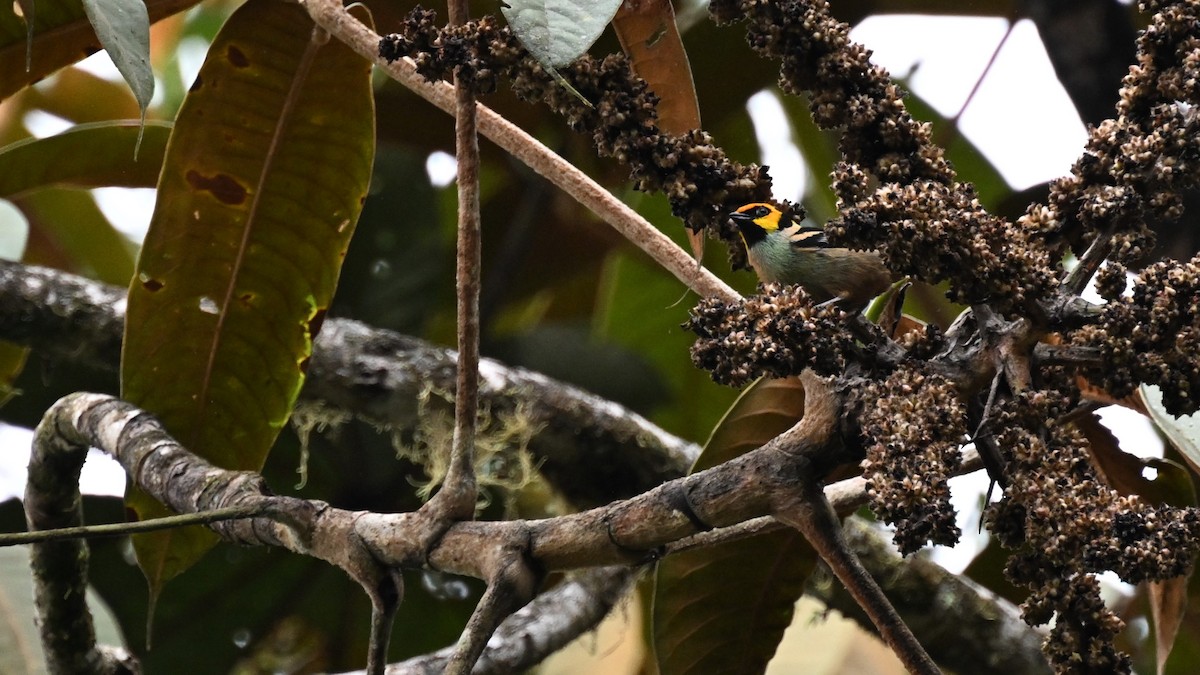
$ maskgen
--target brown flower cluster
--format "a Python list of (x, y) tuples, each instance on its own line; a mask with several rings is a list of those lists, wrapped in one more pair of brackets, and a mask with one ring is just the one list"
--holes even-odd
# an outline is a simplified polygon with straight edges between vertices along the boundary
[(1162, 261), (1145, 269), (1135, 282), (1132, 296), (1112, 297), (1104, 307), (1098, 324), (1077, 331), (1072, 337), (1072, 343), (1097, 348), (1101, 351), (1103, 365), (1083, 372), (1087, 379), (1116, 398), (1128, 397), (1140, 383), (1156, 384), (1162, 389), (1165, 407), (1172, 415), (1188, 414), (1200, 408), (1200, 255), (1188, 262)]
[(763, 287), (763, 293), (733, 304), (714, 299), (705, 299), (694, 309), (684, 327), (699, 336), (691, 349), (692, 361), (699, 367), (710, 372), (716, 382), (737, 386), (744, 385), (761, 376), (782, 378), (798, 374), (809, 367), (821, 375), (843, 373), (849, 355), (857, 351), (854, 341), (844, 328), (844, 313), (834, 306), (814, 307), (810, 298), (801, 287), (770, 284)]
[(879, 519), (896, 525), (895, 542), (903, 555), (915, 552), (928, 543), (955, 545), (961, 533), (955, 523), (955, 512), (950, 503), (948, 480), (962, 463), (959, 447), (966, 437), (965, 410), (954, 387), (940, 376), (924, 374), (918, 367), (900, 367), (883, 381), (872, 383), (858, 392), (855, 403), (860, 412), (861, 432), (866, 450), (865, 476), (872, 510)]
[(498, 76), (507, 79), (517, 95), (528, 101), (542, 100), (575, 130), (590, 135), (600, 155), (612, 157), (630, 166), (635, 187), (646, 192), (663, 191), (669, 198), (675, 215), (694, 231), (709, 227), (729, 242), (737, 242), (731, 249), (735, 267), (745, 267), (745, 257), (738, 236), (725, 215), (744, 203), (769, 200), (772, 185), (764, 167), (742, 165), (729, 159), (708, 134), (698, 129), (682, 135), (663, 134), (657, 127), (656, 97), (632, 71), (626, 58), (617, 54), (600, 59), (585, 55), (558, 71), (591, 105), (564, 89), (529, 55), (509, 29), (488, 16), (456, 27), (439, 27), (435, 13), (418, 7), (411, 12), (400, 32), (383, 37), (379, 55), (391, 61), (411, 56), (421, 73), (430, 80), (449, 79), (455, 69), (483, 93), (493, 91)]
[(950, 184), (954, 175), (939, 149), (930, 141), (930, 125), (915, 121), (907, 112), (901, 99), (902, 93), (885, 70), (868, 62), (872, 52), (849, 40), (849, 27), (831, 16), (828, 3), (823, 0), (776, 0), (768, 3), (755, 0), (713, 0), (709, 9), (718, 24), (746, 20), (749, 45), (760, 55), (781, 61), (780, 88), (794, 96), (809, 91), (814, 120), (825, 129), (846, 127), (841, 150), (846, 161), (863, 167), (884, 181), (928, 179)]
[(1011, 581), (1032, 590), (1022, 609), (1030, 624), (1044, 624), (1057, 617), (1045, 650), (1059, 672), (1129, 672), (1129, 658), (1116, 650), (1111, 641), (1123, 623), (1103, 605), (1094, 575), (1111, 569), (1129, 583), (1174, 577), (1188, 572), (1200, 546), (1200, 516), (1195, 509), (1152, 507), (1135, 496), (1123, 496), (1103, 483), (1094, 473), (1083, 437), (1072, 427), (1058, 425), (1045, 434), (1046, 423), (1065, 413), (1067, 400), (1043, 391), (1006, 400), (995, 412), (996, 444), (1005, 452), (1010, 483), (1002, 500), (988, 511), (992, 531), (1006, 547), (1016, 549), (1005, 570)]
[(1072, 176), (1053, 183), (1048, 207), (1034, 206), (1023, 219), (1033, 219), (1060, 234), (1063, 241), (1087, 241), (1110, 232), (1114, 239), (1114, 257), (1127, 262), (1138, 259), (1152, 244), (1153, 234), (1146, 225), (1147, 218), (1176, 219), (1183, 212), (1178, 190), (1195, 185), (1200, 177), (1200, 113), (1194, 108), (1200, 101), (1200, 36), (1195, 29), (1200, 22), (1200, 9), (1194, 2), (1142, 2), (1141, 10), (1156, 12), (1138, 40), (1138, 61), (1123, 80), (1116, 117), (1091, 129), (1086, 151), (1072, 169)]
[(749, 44), (762, 55), (781, 60), (780, 87), (790, 93), (809, 92), (814, 120), (825, 129), (844, 128), (840, 149), (844, 159), (833, 175), (842, 217), (825, 226), (831, 238), (853, 248), (880, 250), (891, 270), (933, 283), (950, 279), (954, 299), (965, 304), (988, 302), (1007, 311), (1045, 297), (1055, 286), (1055, 278), (1037, 226), (1019, 228), (985, 211), (975, 198), (971, 185), (958, 183), (940, 148), (932, 142), (930, 125), (915, 121), (903, 106), (902, 93), (883, 69), (870, 63), (870, 51), (849, 40), (849, 26), (833, 18), (825, 0), (716, 0), (709, 6), (717, 21), (747, 20)]

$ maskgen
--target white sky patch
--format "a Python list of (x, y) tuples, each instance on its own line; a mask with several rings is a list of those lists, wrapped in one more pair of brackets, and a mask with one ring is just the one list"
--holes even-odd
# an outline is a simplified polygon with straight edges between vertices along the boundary
[(873, 50), (872, 62), (886, 68), (894, 78), (902, 78), (912, 73), (906, 84), (943, 115), (949, 117), (958, 112), (1006, 31), (1008, 21), (997, 18), (903, 15), (870, 16), (851, 30), (851, 38)]
[(156, 200), (156, 190), (152, 188), (97, 188), (92, 191), (98, 206), (101, 211), (114, 227), (135, 242), (140, 243), (144, 238), (149, 226)]
[[(1019, 190), (1066, 174), (1082, 150), (1086, 137), (1085, 129), (1053, 71), (1034, 25), (1028, 21), (1019, 22), (958, 123), (963, 133), (993, 163), (1011, 186)], [(897, 78), (913, 71), (908, 86), (943, 115), (952, 116), (960, 110), (1008, 27), (1004, 19), (964, 17), (937, 17), (897, 15), (869, 17), (852, 31), (852, 37), (874, 50), (873, 61), (887, 68)]]
[[(33, 434), (32, 430), (0, 423), (0, 468), (0, 502), (13, 498), (22, 498), (27, 476), (27, 467), (32, 444)], [(92, 495), (120, 496), (124, 493), (125, 472), (116, 461), (99, 451), (92, 448), (89, 452), (81, 474), (80, 487), (82, 493)]]
[(175, 56), (181, 79), (185, 87), (191, 87), (207, 55), (208, 43), (203, 39), (197, 36), (190, 36), (180, 41)]
[(31, 135), (37, 138), (44, 138), (56, 135), (74, 126), (72, 122), (64, 118), (37, 109), (26, 112), (22, 121), (24, 125)]
[(1081, 154), (1087, 139), (1086, 130), (1066, 93), (1059, 84), (1034, 25), (1026, 20), (1017, 24), (1011, 37), (998, 56), (996, 64), (960, 120), (960, 129), (995, 164), (1009, 184), (1019, 190), (1068, 174), (1073, 163)]
[(442, 151), (435, 151), (427, 157), (425, 168), (431, 184), (435, 187), (445, 187), (450, 185), (456, 178), (457, 165), (454, 156)]
[(792, 141), (792, 130), (785, 111), (776, 94), (772, 91), (763, 90), (751, 97), (747, 103), (747, 110), (752, 120), (763, 163), (770, 168), (776, 198), (799, 201), (806, 191), (809, 179), (800, 151)]

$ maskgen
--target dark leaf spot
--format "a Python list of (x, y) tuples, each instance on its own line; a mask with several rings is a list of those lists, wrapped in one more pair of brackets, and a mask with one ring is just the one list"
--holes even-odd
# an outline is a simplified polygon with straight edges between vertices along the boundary
[(229, 45), (226, 51), (226, 55), (229, 62), (236, 68), (245, 68), (249, 66), (249, 61), (246, 55), (237, 47), (233, 45)]
[(309, 366), (310, 361), (310, 357), (306, 356), (298, 362), (299, 369), (302, 374), (306, 374)]
[(320, 330), (326, 315), (326, 310), (323, 308), (317, 310), (309, 321), (308, 324), (309, 337), (315, 339)]
[(143, 288), (152, 293), (162, 289), (164, 285), (161, 281), (151, 278), (142, 279), (142, 284)]
[(203, 85), (203, 81), (201, 76), (197, 75), (192, 85), (189, 90), (189, 92), (193, 92), (199, 90)]
[(189, 170), (185, 175), (187, 181), (194, 189), (210, 192), (218, 201), (228, 204), (241, 204), (245, 202), (247, 194), (246, 188), (235, 179), (227, 174), (219, 173), (211, 177), (205, 176), (194, 170)]
[(241, 303), (247, 307), (251, 307), (257, 295), (251, 292), (247, 292), (240, 295), (238, 299)]

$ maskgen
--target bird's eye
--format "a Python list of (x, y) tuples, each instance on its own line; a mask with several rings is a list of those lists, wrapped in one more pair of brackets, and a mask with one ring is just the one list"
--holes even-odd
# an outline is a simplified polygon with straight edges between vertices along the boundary
[(761, 218), (766, 216), (770, 213), (770, 209), (765, 206), (758, 206), (753, 209), (752, 214), (753, 218)]

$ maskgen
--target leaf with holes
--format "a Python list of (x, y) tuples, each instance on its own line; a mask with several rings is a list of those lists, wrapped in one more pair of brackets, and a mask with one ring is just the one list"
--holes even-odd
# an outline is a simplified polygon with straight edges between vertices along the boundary
[[(762, 673), (792, 619), (793, 609), (816, 562), (816, 554), (798, 532), (790, 529), (760, 534), (745, 539), (671, 555), (659, 563), (656, 573), (652, 614), (652, 636), (660, 674), (667, 675), (713, 673)], [(784, 380), (760, 380), (744, 392), (717, 427), (691, 472), (714, 466), (761, 446), (796, 423), (803, 415), (804, 391), (797, 377)]]
[[(153, 412), (186, 448), (227, 469), (258, 470), (288, 417), (303, 380), (314, 337), (332, 297), (343, 257), (367, 192), (374, 152), (374, 115), (369, 63), (338, 41), (326, 39), (299, 6), (270, 0), (249, 0), (224, 25), (179, 112), (164, 158), (154, 216), (130, 287), (121, 373), (123, 397)], [(197, 559), (214, 541), (206, 529), (192, 529), (136, 537), (134, 549), (154, 592)], [(161, 514), (163, 507), (136, 490), (126, 497), (140, 519)]]

